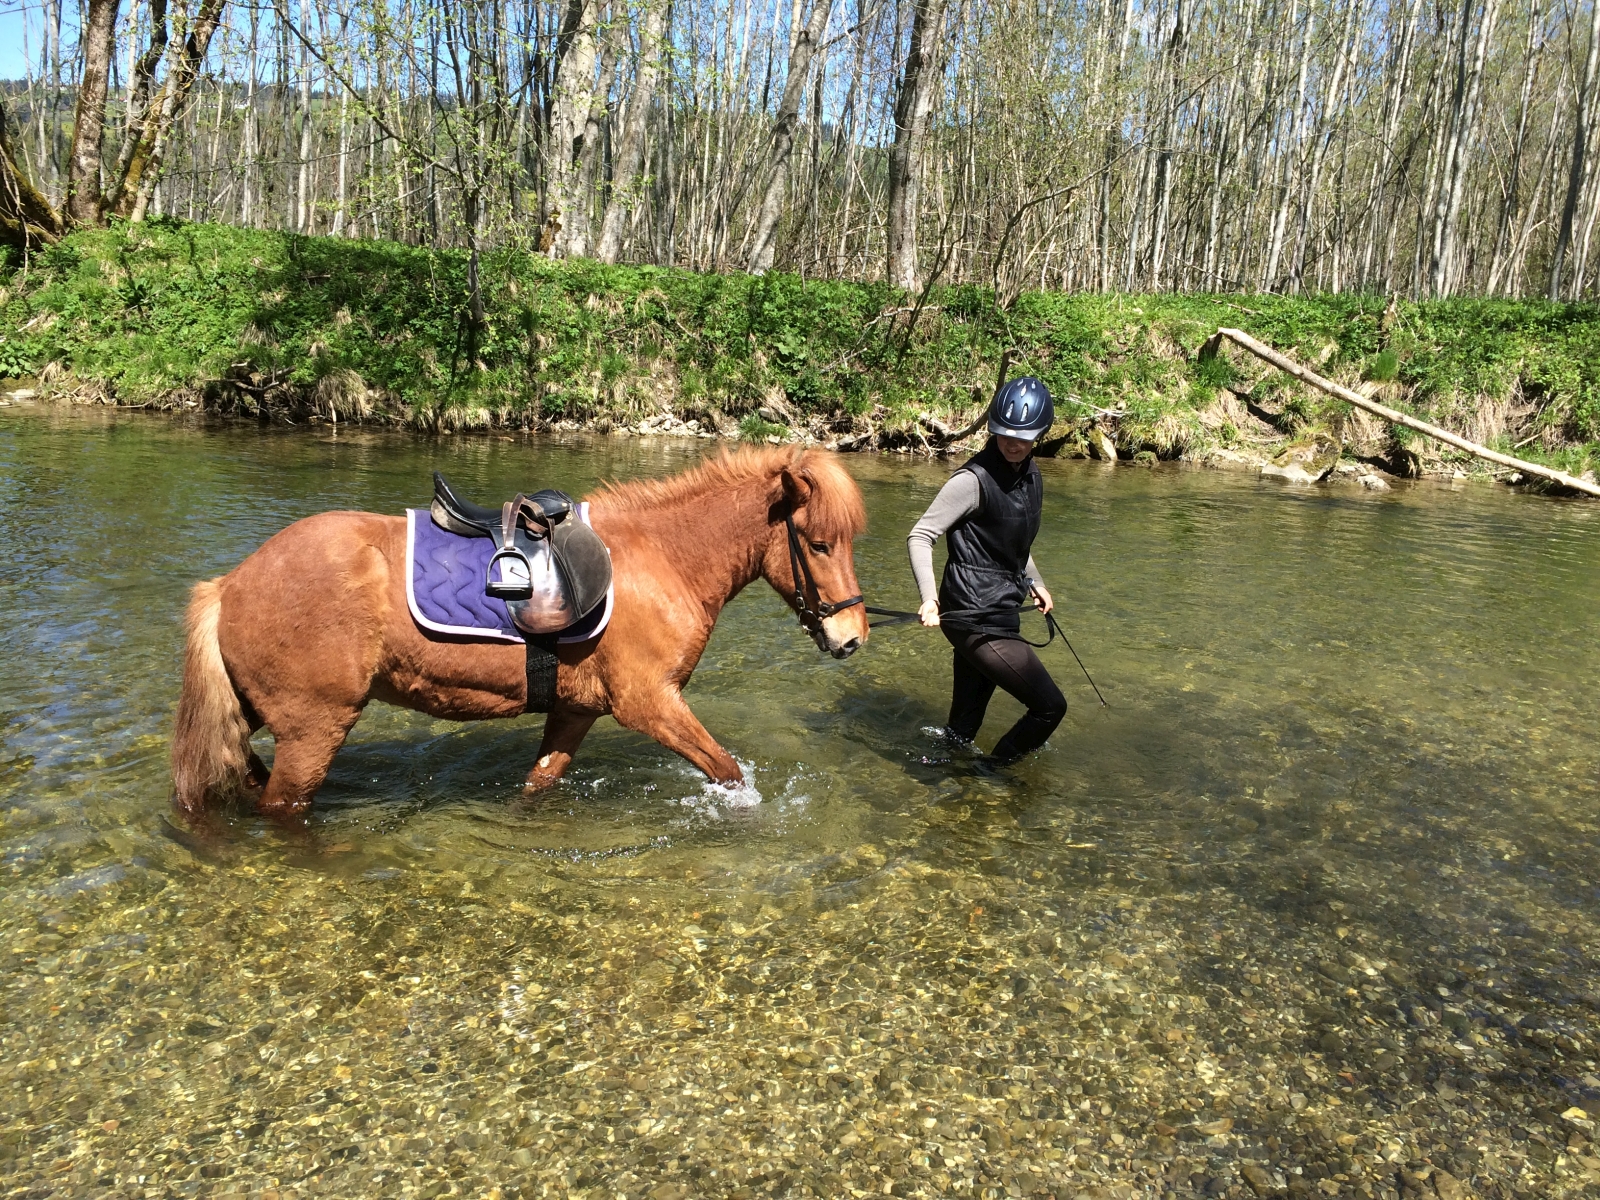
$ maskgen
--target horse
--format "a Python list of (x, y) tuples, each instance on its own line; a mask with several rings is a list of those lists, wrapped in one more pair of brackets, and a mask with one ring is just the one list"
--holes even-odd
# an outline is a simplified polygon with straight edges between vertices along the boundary
[[(174, 807), (190, 823), (203, 825), (212, 806), (230, 799), (252, 801), (257, 812), (281, 821), (304, 820), (340, 746), (368, 703), (376, 700), (455, 720), (510, 718), (527, 711), (526, 648), (515, 643), (438, 638), (421, 630), (407, 608), (406, 518), (337, 510), (305, 518), (276, 533), (228, 574), (194, 585), (187, 611), (183, 679), (171, 752)], [(679, 754), (718, 784), (740, 785), (742, 769), (695, 717), (682, 695), (725, 604), (761, 576), (788, 602), (819, 649), (842, 660), (866, 642), (869, 628), (855, 575), (852, 542), (867, 525), (860, 491), (833, 455), (815, 449), (769, 447), (724, 453), (668, 480), (612, 483), (590, 497), (590, 523), (611, 551), (615, 583), (611, 621), (597, 638), (558, 647), (555, 696), (525, 788), (535, 793), (560, 781), (594, 722), (606, 714)], [(276, 741), (271, 771), (251, 749), (251, 735), (265, 726)]]

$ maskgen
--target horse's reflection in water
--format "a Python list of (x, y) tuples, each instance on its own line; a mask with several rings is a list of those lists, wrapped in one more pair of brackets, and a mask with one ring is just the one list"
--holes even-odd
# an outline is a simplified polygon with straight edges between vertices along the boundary
[[(176, 807), (193, 822), (204, 817), (209, 799), (243, 792), (263, 814), (288, 819), (306, 813), (340, 745), (368, 702), (375, 699), (458, 721), (513, 717), (527, 710), (525, 649), (516, 644), (434, 639), (418, 628), (406, 603), (406, 519), (359, 512), (331, 512), (304, 519), (276, 534), (231, 573), (195, 586), (188, 613), (188, 646), (172, 756)], [(560, 646), (555, 699), (527, 788), (538, 790), (559, 781), (597, 717), (609, 713), (624, 727), (648, 734), (724, 785), (741, 783), (741, 768), (696, 719), (681, 695), (728, 600), (760, 576), (788, 600), (821, 650), (843, 659), (865, 642), (869, 630), (854, 571), (852, 541), (865, 527), (864, 507), (855, 483), (831, 455), (784, 448), (728, 453), (672, 479), (610, 486), (591, 497), (590, 520), (612, 553), (616, 587), (612, 618), (604, 634), (589, 642)], [(277, 746), (270, 773), (249, 747), (250, 733), (269, 728)]]

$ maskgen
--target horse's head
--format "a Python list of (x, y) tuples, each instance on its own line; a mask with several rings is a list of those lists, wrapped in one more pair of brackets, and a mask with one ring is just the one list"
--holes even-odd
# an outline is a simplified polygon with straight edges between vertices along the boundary
[(818, 648), (842, 660), (868, 640), (868, 623), (854, 569), (852, 540), (866, 529), (865, 510), (858, 486), (831, 455), (813, 450), (797, 455), (782, 467), (776, 481), (781, 487), (771, 507), (771, 533), (763, 563), (763, 576), (791, 604)]

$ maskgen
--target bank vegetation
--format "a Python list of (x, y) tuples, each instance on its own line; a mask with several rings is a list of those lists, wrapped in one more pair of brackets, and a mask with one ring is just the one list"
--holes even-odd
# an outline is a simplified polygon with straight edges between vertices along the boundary
[(916, 299), (889, 283), (818, 280), (783, 271), (720, 274), (496, 251), (482, 254), (477, 283), (484, 310), (474, 331), (470, 314), (471, 262), (465, 251), (256, 231), (160, 218), (75, 233), (33, 256), (0, 286), (0, 376), (38, 380), (29, 389), (58, 399), (198, 410), (287, 422), (389, 422), (426, 430), (534, 428), (810, 439), (844, 448), (940, 452), (983, 408), (1001, 367), (1040, 375), (1060, 400), (1061, 420), (1046, 442), (1051, 453), (1116, 453), (1120, 458), (1258, 461), (1299, 445), (1329, 446), (1403, 474), (1473, 466), (1241, 355), (1200, 353), (1219, 326), (1239, 327), (1343, 384), (1486, 445), (1581, 474), (1600, 463), (1600, 313), (1592, 304), (1464, 298), (1410, 302), (1363, 295), (1098, 294), (1024, 291), (1008, 299), (979, 284), (938, 286)]

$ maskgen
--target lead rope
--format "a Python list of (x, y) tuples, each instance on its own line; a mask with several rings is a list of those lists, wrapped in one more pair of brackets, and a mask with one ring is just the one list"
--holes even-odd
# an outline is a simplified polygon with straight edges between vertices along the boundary
[[(1048, 632), (1047, 638), (1041, 642), (1033, 642), (1018, 635), (1018, 639), (1035, 648), (1044, 648), (1058, 636), (1067, 647), (1094, 692), (1102, 707), (1109, 707), (1082, 661), (1051, 613), (1044, 613)], [(886, 609), (873, 606), (863, 606), (868, 614), (890, 618), (870, 623), (869, 628), (877, 628), (908, 623), (920, 620), (919, 613)], [(1019, 612), (1039, 611), (1039, 606), (1035, 603), (1019, 608)]]

